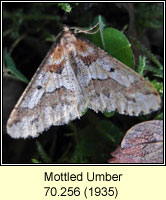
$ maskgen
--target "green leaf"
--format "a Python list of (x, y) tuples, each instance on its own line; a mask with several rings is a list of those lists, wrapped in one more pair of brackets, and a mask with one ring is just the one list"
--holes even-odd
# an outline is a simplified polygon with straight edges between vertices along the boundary
[(157, 120), (163, 120), (163, 112), (161, 113), (160, 113), (154, 118)]
[(96, 123), (95, 121), (95, 126), (91, 123), (87, 126), (78, 130), (78, 135), (79, 137), (73, 157), (71, 162), (76, 163), (100, 163), (106, 162), (104, 161), (108, 159), (111, 149), (112, 151), (120, 142), (124, 134), (120, 131), (121, 130), (109, 121), (107, 120), (100, 120)]
[[(106, 51), (112, 56), (116, 58), (128, 66), (132, 68), (133, 68), (135, 63), (134, 60), (133, 51), (132, 53), (131, 45), (125, 35), (121, 32), (116, 29), (112, 28), (108, 28), (104, 29), (104, 39)], [(103, 48), (103, 44), (100, 36), (101, 32), (94, 35), (93, 34), (92, 40), (96, 45), (102, 48)]]
[(72, 9), (71, 5), (68, 3), (58, 3), (58, 6), (64, 11), (68, 13), (70, 13)]
[(34, 164), (40, 163), (40, 161), (34, 158), (32, 158), (32, 163), (36, 163)]
[(88, 109), (87, 107), (82, 113), (81, 117), (87, 113)]
[(97, 129), (99, 130), (101, 134), (114, 143), (114, 145), (118, 145), (119, 144), (121, 140), (123, 135), (124, 135), (123, 132), (121, 132), (119, 128), (114, 125), (114, 124), (107, 120), (101, 120), (97, 125)]
[(163, 79), (163, 70), (157, 68), (153, 66), (147, 65), (145, 66), (145, 70), (152, 72), (154, 76), (159, 77)]
[(138, 69), (137, 71), (142, 77), (143, 75), (143, 74), (146, 64), (146, 57), (145, 56), (141, 56), (140, 54), (139, 59)]
[(108, 117), (111, 117), (115, 115), (115, 111), (111, 111), (113, 112), (105, 112), (103, 113), (106, 117), (110, 118)]
[(6, 50), (5, 53), (5, 60), (8, 71), (10, 71), (12, 75), (13, 75), (20, 80), (26, 83), (27, 83), (29, 82), (27, 78), (18, 70), (17, 69), (15, 63), (13, 59), (7, 52)]
[(138, 29), (141, 33), (145, 31), (146, 29), (150, 27), (152, 28), (159, 29), (163, 24), (163, 14), (162, 7), (157, 4), (150, 4), (152, 5), (145, 3), (139, 3), (137, 7), (137, 11), (136, 24)]
[(134, 47), (143, 52), (146, 56), (147, 57), (155, 64), (157, 65), (160, 70), (163, 70), (163, 66), (160, 62), (158, 58), (149, 51), (142, 43), (135, 38), (131, 36), (129, 36), (131, 42), (133, 43)]
[(104, 51), (106, 49), (105, 45), (104, 36), (104, 29), (105, 25), (103, 17), (100, 15), (98, 16), (99, 26), (99, 31), (102, 44)]
[(121, 32), (113, 28), (106, 28), (104, 31), (104, 38), (106, 45), (106, 49), (110, 55), (111, 53), (111, 55), (116, 58), (128, 66), (132, 68), (133, 68), (135, 63), (134, 62), (134, 58), (133, 53), (131, 47), (131, 45), (125, 35)]
[(9, 35), (13, 32), (13, 29), (11, 28), (9, 29), (7, 29), (7, 30), (3, 32), (3, 37), (5, 37)]
[(37, 141), (36, 142), (37, 149), (41, 157), (45, 164), (46, 163), (52, 163), (52, 159), (47, 155), (44, 149), (40, 143), (41, 142)]
[(158, 80), (154, 80), (150, 81), (151, 83), (156, 89), (159, 93), (163, 94), (163, 83), (161, 82), (156, 81)]

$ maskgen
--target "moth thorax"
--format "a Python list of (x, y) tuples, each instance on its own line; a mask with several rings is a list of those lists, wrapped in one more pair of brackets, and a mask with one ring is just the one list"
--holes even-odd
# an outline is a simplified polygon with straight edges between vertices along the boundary
[(61, 40), (61, 44), (64, 48), (65, 46), (65, 49), (69, 52), (71, 52), (72, 51), (74, 47), (73, 43), (76, 39), (74, 35), (73, 34), (69, 32), (70, 33), (65, 33), (62, 39)]

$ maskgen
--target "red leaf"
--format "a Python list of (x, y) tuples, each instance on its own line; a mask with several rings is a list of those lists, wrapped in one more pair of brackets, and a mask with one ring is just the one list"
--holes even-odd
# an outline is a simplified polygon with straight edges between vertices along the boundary
[(128, 130), (121, 143), (121, 146), (119, 147), (112, 153), (110, 154), (115, 158), (112, 158), (107, 162), (112, 163), (163, 163), (163, 121), (161, 120), (151, 120), (153, 121), (149, 121), (138, 124), (132, 127), (132, 128)]

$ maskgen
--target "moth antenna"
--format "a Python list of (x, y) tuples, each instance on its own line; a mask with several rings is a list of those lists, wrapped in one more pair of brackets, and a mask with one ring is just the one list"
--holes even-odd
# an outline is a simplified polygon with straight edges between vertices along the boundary
[(78, 27), (70, 27), (70, 29), (73, 29), (75, 34), (81, 33), (90, 34), (94, 34), (98, 32), (100, 27), (98, 27), (98, 29), (93, 32), (89, 32), (92, 30), (96, 28), (99, 24), (99, 21), (96, 25), (86, 30), (83, 29)]

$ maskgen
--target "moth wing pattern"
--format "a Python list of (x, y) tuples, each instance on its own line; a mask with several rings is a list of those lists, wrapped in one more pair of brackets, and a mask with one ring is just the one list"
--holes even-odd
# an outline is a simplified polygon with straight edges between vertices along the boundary
[(140, 114), (147, 114), (160, 108), (161, 99), (158, 93), (155, 89), (146, 79), (142, 77), (137, 73), (129, 67), (124, 64), (111, 56), (103, 50), (86, 40), (81, 38), (77, 40), (77, 46), (82, 45), (82, 52), (80, 51), (81, 47), (77, 47), (77, 51), (76, 52), (79, 59), (79, 66), (77, 63), (77, 66), (80, 71), (80, 76), (78, 76), (78, 80), (83, 87), (83, 90), (86, 95), (86, 99), (88, 100), (88, 108), (92, 109), (97, 112), (100, 111), (102, 112), (107, 111), (107, 112), (116, 111), (122, 114), (126, 114), (132, 116), (137, 116)]
[[(51, 48), (47, 55), (39, 67), (19, 100), (16, 105), (9, 117), (7, 124), (7, 132), (14, 138), (19, 138), (36, 137), (45, 130), (46, 130), (52, 125), (61, 125), (66, 124), (70, 121), (80, 117), (82, 113), (86, 108), (83, 102), (82, 97), (80, 90), (80, 86), (76, 82), (76, 77), (73, 71), (67, 58), (65, 57), (63, 47), (59, 44), (55, 44)], [(57, 55), (57, 51), (61, 51), (61, 55)]]
[(117, 111), (122, 114), (138, 116), (140, 114), (147, 114), (155, 110), (159, 109), (161, 101), (159, 94), (146, 80), (130, 68), (111, 56), (103, 50), (97, 47), (87, 40), (78, 37), (72, 32), (66, 28), (59, 37), (58, 41), (53, 45), (21, 97), (10, 115), (7, 125), (7, 132), (14, 138), (26, 138), (29, 136), (36, 137), (45, 130), (46, 130), (52, 125), (61, 125), (66, 124), (70, 121), (81, 117), (82, 113), (87, 107), (97, 112), (99, 111), (104, 112)]

